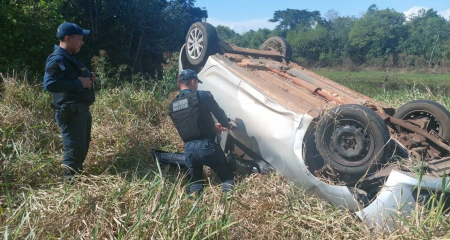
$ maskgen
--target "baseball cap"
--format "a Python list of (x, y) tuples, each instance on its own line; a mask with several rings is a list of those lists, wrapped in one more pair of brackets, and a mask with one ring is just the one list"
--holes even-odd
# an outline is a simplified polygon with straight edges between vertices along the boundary
[(179, 75), (179, 81), (186, 80), (196, 79), (199, 83), (202, 83), (202, 81), (198, 79), (196, 72), (190, 69), (186, 69), (182, 71), (181, 71)]
[(82, 35), (84, 36), (89, 34), (90, 32), (90, 30), (86, 30), (81, 28), (81, 27), (76, 24), (67, 22), (65, 22), (60, 25), (59, 26), (57, 30), (57, 37), (60, 38), (70, 35)]

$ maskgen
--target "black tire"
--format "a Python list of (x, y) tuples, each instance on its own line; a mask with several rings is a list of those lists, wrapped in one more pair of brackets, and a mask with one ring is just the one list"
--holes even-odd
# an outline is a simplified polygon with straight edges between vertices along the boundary
[(291, 60), (292, 56), (292, 48), (289, 42), (285, 39), (281, 37), (275, 36), (271, 37), (264, 42), (260, 47), (260, 50), (265, 50), (274, 49), (284, 56), (285, 60), (288, 62)]
[(203, 22), (195, 22), (190, 28), (186, 37), (186, 42), (185, 49), (187, 58), (189, 62), (195, 66), (200, 65), (205, 63), (209, 56), (218, 53), (218, 38), (216, 30), (211, 24)]
[[(395, 113), (393, 117), (400, 119), (407, 120), (425, 120), (426, 127), (421, 127), (429, 132), (434, 131), (445, 140), (450, 141), (450, 113), (445, 107), (438, 103), (433, 101), (425, 100), (415, 100), (410, 102), (409, 102), (399, 108)], [(401, 127), (396, 127), (399, 132), (405, 131)]]
[(317, 149), (326, 163), (337, 172), (350, 175), (353, 177), (358, 177), (367, 173), (371, 173), (392, 154), (392, 149), (388, 143), (390, 139), (389, 131), (383, 119), (370, 109), (362, 105), (348, 104), (330, 110), (319, 120), (315, 137)]

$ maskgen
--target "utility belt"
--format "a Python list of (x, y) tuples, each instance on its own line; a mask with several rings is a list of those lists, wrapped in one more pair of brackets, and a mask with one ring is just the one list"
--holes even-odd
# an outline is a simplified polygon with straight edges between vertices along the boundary
[(52, 108), (56, 110), (67, 111), (73, 113), (81, 113), (89, 110), (90, 105), (86, 104), (63, 104), (59, 106), (55, 105), (57, 104), (52, 103), (51, 106)]
[(85, 104), (63, 104), (59, 106), (58, 106), (53, 103), (52, 102), (51, 107), (57, 111), (58, 111), (57, 115), (59, 120), (61, 124), (66, 125), (68, 125), (70, 120), (70, 115), (76, 113), (74, 114), (82, 113), (89, 110), (89, 105)]

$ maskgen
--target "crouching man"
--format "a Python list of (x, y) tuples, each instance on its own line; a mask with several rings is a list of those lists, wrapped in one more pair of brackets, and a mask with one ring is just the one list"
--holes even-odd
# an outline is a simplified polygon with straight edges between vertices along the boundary
[[(198, 84), (202, 83), (198, 78), (196, 73), (192, 70), (186, 69), (179, 74), (177, 83), (180, 91), (176, 98), (170, 103), (169, 108), (170, 116), (180, 136), (185, 143), (185, 150), (184, 154), (188, 168), (188, 175), (190, 183), (187, 188), (188, 195), (199, 195), (203, 190), (205, 182), (203, 172), (203, 165), (209, 166), (216, 173), (223, 184), (222, 189), (224, 192), (232, 189), (234, 182), (234, 176), (231, 164), (227, 162), (226, 158), (221, 148), (217, 139), (217, 134), (228, 129), (231, 126), (225, 113), (216, 102), (210, 92), (198, 90)], [(215, 124), (211, 114), (211, 112), (219, 122)]]

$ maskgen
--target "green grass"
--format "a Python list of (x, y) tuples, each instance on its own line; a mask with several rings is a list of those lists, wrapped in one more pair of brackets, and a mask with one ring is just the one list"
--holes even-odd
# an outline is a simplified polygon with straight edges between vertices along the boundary
[(415, 89), (416, 90), (425, 91), (430, 90), (436, 95), (448, 95), (450, 90), (450, 74), (415, 73), (411, 73), (398, 71), (388, 71), (384, 72), (378, 71), (366, 71), (354, 72), (317, 69), (314, 72), (346, 86), (356, 91), (366, 95), (372, 97), (388, 92), (396, 95), (400, 95), (406, 91)]

